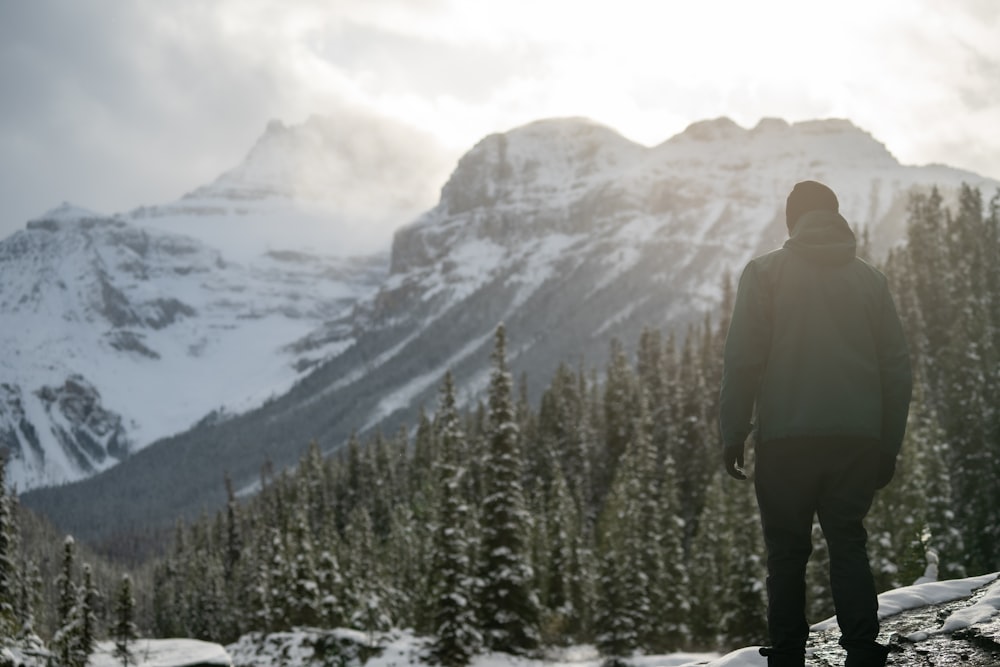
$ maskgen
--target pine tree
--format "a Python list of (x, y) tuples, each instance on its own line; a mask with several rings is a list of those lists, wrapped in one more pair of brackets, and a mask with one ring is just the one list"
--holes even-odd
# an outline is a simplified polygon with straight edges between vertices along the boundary
[(566, 644), (581, 638), (589, 611), (589, 606), (577, 606), (581, 592), (580, 587), (585, 576), (581, 568), (583, 564), (576, 551), (580, 548), (577, 536), (580, 531), (579, 513), (563, 474), (557, 467), (555, 471), (546, 513), (547, 549), (546, 557), (547, 565), (543, 588), (543, 603), (544, 615), (542, 638), (548, 644)]
[(673, 457), (668, 454), (659, 469), (660, 487), (659, 497), (660, 510), (659, 546), (663, 561), (655, 619), (662, 648), (673, 649), (690, 641), (691, 591), (691, 578), (683, 547), (685, 531), (678, 494), (678, 475)]
[(78, 644), (76, 648), (77, 658), (77, 664), (86, 665), (96, 646), (97, 619), (96, 610), (99, 603), (99, 594), (94, 583), (92, 568), (88, 563), (83, 566), (82, 582), (78, 592), (79, 596), (77, 603), (80, 627)]
[(61, 664), (65, 667), (75, 667), (79, 664), (77, 659), (80, 633), (80, 625), (79, 610), (77, 605), (78, 595), (77, 588), (73, 581), (75, 566), (75, 540), (68, 535), (64, 541), (63, 557), (61, 573), (56, 581), (57, 597), (57, 618), (58, 628), (52, 639), (52, 644)]
[(396, 500), (390, 512), (390, 530), (383, 544), (384, 570), (387, 574), (386, 589), (386, 610), (397, 626), (416, 628), (423, 620), (418, 612), (418, 607), (423, 604), (426, 597), (425, 587), (429, 578), (428, 572), (431, 549), (428, 545), (429, 539), (426, 534), (430, 527), (419, 527), (409, 506)]
[(466, 536), (468, 513), (461, 490), (463, 471), (460, 466), (463, 435), (460, 425), (455, 401), (453, 380), (450, 372), (445, 375), (441, 391), (441, 403), (437, 417), (439, 451), (436, 468), (440, 491), (432, 561), (430, 590), (432, 597), (435, 639), (431, 647), (431, 657), (436, 663), (449, 667), (459, 667), (467, 665), (482, 643), (482, 637), (477, 628), (470, 549)]
[(291, 589), (291, 578), (286, 545), (279, 527), (271, 527), (268, 547), (265, 552), (267, 554), (266, 569), (258, 581), (263, 585), (259, 592), (260, 598), (264, 605), (261, 610), (266, 623), (265, 628), (270, 631), (282, 631), (291, 629), (290, 612), (286, 592)]
[(342, 593), (344, 585), (339, 563), (332, 549), (324, 549), (320, 554), (317, 572), (320, 594), (320, 603), (322, 623), (325, 627), (341, 627), (345, 620), (345, 611), (343, 606)]
[(374, 531), (369, 512), (359, 505), (350, 515), (346, 545), (350, 552), (351, 571), (349, 577), (352, 588), (350, 595), (346, 596), (350, 611), (349, 619), (352, 626), (367, 633), (372, 643), (377, 632), (386, 631), (392, 627), (392, 619), (388, 614), (385, 584), (380, 560), (376, 551)]
[(624, 537), (625, 526), (629, 516), (629, 510), (622, 485), (613, 485), (600, 520), (598, 538), (599, 571), (598, 576), (598, 598), (595, 616), (596, 645), (604, 658), (606, 667), (623, 666), (639, 645), (639, 620), (633, 614), (635, 606), (629, 598), (630, 591), (626, 589), (625, 582), (630, 570)]
[(529, 654), (539, 646), (538, 626), (540, 611), (536, 593), (531, 587), (534, 574), (527, 557), (527, 535), (531, 520), (526, 511), (521, 482), (520, 448), (513, 404), (511, 378), (506, 366), (505, 333), (502, 325), (497, 327), (489, 394), (489, 447), (486, 482), (488, 491), (482, 506), (483, 553), (482, 557), (481, 624), (486, 644), (490, 649), (517, 654)]
[(725, 570), (731, 566), (733, 553), (732, 536), (726, 514), (727, 508), (724, 485), (728, 477), (724, 479), (721, 471), (717, 471), (712, 477), (706, 493), (706, 500), (698, 531), (693, 539), (688, 567), (691, 589), (690, 602), (689, 629), (694, 646), (701, 649), (714, 648), (720, 645), (720, 634), (722, 629), (719, 622), (724, 606), (729, 603), (728, 593), (724, 591)]
[(227, 472), (225, 476), (225, 486), (227, 499), (225, 519), (226, 533), (226, 547), (224, 563), (224, 574), (227, 584), (232, 584), (237, 566), (240, 560), (243, 546), (239, 528), (239, 512), (231, 480)]
[(600, 487), (605, 493), (609, 486), (617, 465), (633, 436), (634, 420), (632, 409), (635, 394), (634, 377), (622, 344), (617, 338), (612, 338), (604, 388), (605, 454), (599, 468), (605, 472)]
[(661, 529), (663, 525), (656, 451), (651, 441), (651, 424), (646, 405), (645, 392), (637, 387), (635, 400), (636, 410), (635, 422), (631, 430), (632, 436), (618, 470), (615, 483), (623, 486), (628, 512), (625, 521), (623, 543), (628, 571), (622, 584), (626, 589), (631, 614), (636, 620), (637, 639), (641, 647), (656, 651), (662, 650), (667, 640), (656, 619), (664, 604), (665, 587)]
[[(288, 609), (289, 623), (293, 626), (314, 626), (320, 621), (321, 613), (320, 592), (316, 562), (314, 557), (312, 532), (309, 526), (308, 515), (309, 508), (306, 498), (301, 498), (297, 504), (291, 543), (294, 547), (295, 551), (291, 564), (290, 579), (292, 586), (289, 592)], [(305, 484), (306, 478), (300, 473), (298, 480), (301, 486)]]
[(705, 492), (717, 457), (708, 454), (717, 450), (714, 434), (717, 429), (709, 429), (707, 411), (710, 401), (706, 401), (707, 391), (702, 365), (697, 352), (695, 330), (692, 326), (688, 331), (682, 350), (678, 375), (674, 437), (671, 448), (675, 463), (684, 467), (684, 474), (678, 477), (678, 497), (680, 504), (680, 513), (685, 525), (684, 546), (687, 553), (692, 538), (697, 531), (697, 523), (703, 509)]
[(135, 604), (131, 577), (126, 574), (122, 578), (118, 593), (116, 597), (115, 612), (115, 622), (112, 634), (115, 646), (113, 656), (122, 662), (123, 667), (137, 664), (132, 650), (137, 637), (137, 629), (134, 622)]
[(15, 554), (17, 542), (14, 518), (14, 498), (7, 492), (6, 481), (6, 456), (0, 451), (0, 647), (5, 646), (7, 641), (14, 638), (20, 629), (18, 625), (18, 608), (16, 604), (15, 594), (17, 587), (16, 555)]
[(725, 500), (727, 529), (730, 549), (728, 562), (724, 565), (723, 596), (724, 601), (720, 622), (722, 632), (728, 644), (735, 647), (764, 643), (767, 638), (766, 613), (766, 566), (765, 551), (759, 523), (756, 519), (755, 500), (752, 486), (748, 484), (734, 484), (728, 488)]

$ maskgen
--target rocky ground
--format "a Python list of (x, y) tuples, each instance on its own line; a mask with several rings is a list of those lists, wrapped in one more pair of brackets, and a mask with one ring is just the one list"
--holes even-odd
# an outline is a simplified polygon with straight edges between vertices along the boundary
[[(937, 667), (963, 666), (976, 667), (1000, 667), (1000, 615), (951, 632), (945, 632), (947, 620), (955, 614), (976, 605), (992, 588), (987, 585), (976, 590), (971, 597), (944, 603), (930, 605), (903, 612), (882, 620), (879, 641), (890, 645), (889, 665), (912, 667), (932, 666)], [(836, 667), (844, 664), (845, 652), (837, 643), (839, 630), (834, 628), (811, 632), (810, 645), (807, 650), (811, 654), (806, 663), (811, 667)]]

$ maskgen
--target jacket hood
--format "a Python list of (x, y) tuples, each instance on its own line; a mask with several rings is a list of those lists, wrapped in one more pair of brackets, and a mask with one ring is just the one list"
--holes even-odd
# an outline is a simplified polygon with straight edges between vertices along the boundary
[(825, 210), (815, 210), (802, 215), (795, 224), (790, 238), (785, 242), (784, 247), (813, 263), (833, 266), (845, 264), (853, 260), (856, 255), (856, 237), (847, 222), (839, 213)]

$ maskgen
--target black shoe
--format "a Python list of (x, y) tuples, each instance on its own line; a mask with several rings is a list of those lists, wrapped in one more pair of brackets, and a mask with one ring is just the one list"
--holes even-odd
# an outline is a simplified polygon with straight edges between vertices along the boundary
[(768, 667), (804, 667), (805, 663), (804, 649), (790, 652), (776, 649), (772, 647), (763, 647), (758, 650), (760, 654), (768, 659)]
[(845, 667), (885, 667), (890, 650), (888, 647), (874, 642), (870, 644), (862, 646), (851, 646), (845, 647), (847, 650), (847, 657), (845, 663)]

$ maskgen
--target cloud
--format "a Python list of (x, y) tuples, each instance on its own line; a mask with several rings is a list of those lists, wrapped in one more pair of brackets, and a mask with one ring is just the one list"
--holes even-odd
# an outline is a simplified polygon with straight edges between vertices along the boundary
[(794, 120), (845, 115), (880, 139), (905, 163), (945, 162), (1000, 177), (1000, 132), (995, 121), (1000, 101), (1000, 6), (991, 0), (844, 1), (822, 5), (792, 1), (668, 3), (619, 0), (612, 5), (561, 0), (349, 0), (333, 3), (323, 0), (174, 0), (158, 3), (100, 0), (84, 3), (36, 0), (0, 4), (0, 199), (0, 236), (64, 199), (107, 212), (169, 201), (238, 163), (271, 117), (297, 124), (309, 116), (349, 109), (390, 117), (427, 130), (457, 153), (486, 134), (551, 115), (587, 115), (647, 144), (658, 143), (697, 119), (727, 115), (747, 126), (768, 115)]
[(0, 85), (5, 92), (0, 128), (4, 175), (2, 196), (16, 205), (5, 207), (4, 216), (16, 224), (65, 198), (105, 211), (131, 206), (148, 199), (166, 200), (214, 175), (246, 149), (263, 126), (261, 116), (277, 111), (267, 93), (278, 88), (275, 72), (243, 58), (241, 53), (220, 39), (216, 19), (191, 7), (170, 16), (144, 10), (148, 5), (115, 2), (65, 3), (42, 0), (29, 3), (4, 3), (0, 41)]

